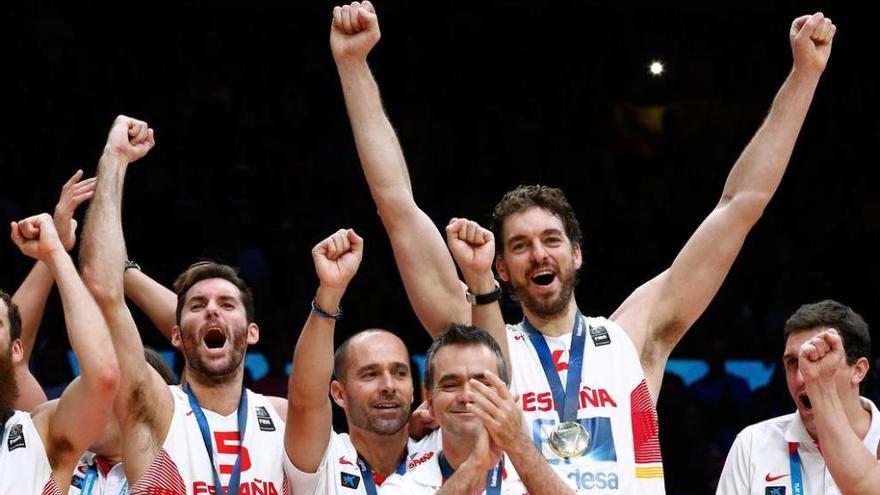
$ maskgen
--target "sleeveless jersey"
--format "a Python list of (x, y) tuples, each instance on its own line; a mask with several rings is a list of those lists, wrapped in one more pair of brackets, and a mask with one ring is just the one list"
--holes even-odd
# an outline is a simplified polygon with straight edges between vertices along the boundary
[(0, 494), (45, 495), (60, 495), (47, 455), (43, 442), (28, 412), (17, 411), (5, 422), (0, 452)]
[[(225, 417), (208, 410), (203, 410), (210, 427), (215, 466), (225, 490), (228, 485), (236, 458), (241, 453), (241, 480), (238, 495), (290, 495), (283, 471), (284, 441), (284, 423), (268, 400), (262, 395), (247, 390), (248, 407), (245, 440), (240, 442), (236, 411)], [(174, 410), (168, 434), (151, 465), (140, 479), (130, 486), (130, 495), (213, 495), (215, 491), (212, 467), (195, 415), (190, 406), (187, 394), (179, 386), (170, 386), (174, 404)]]
[[(578, 406), (578, 421), (590, 434), (589, 449), (579, 457), (564, 460), (554, 454), (548, 444), (550, 434), (559, 422), (559, 416), (553, 402), (553, 395), (536, 351), (522, 323), (507, 326), (507, 337), (511, 363), (511, 390), (521, 395), (520, 400), (526, 432), (557, 473), (578, 493), (627, 494), (665, 494), (656, 410), (648, 388), (638, 355), (629, 337), (621, 327), (609, 319), (582, 317), (581, 322), (586, 333)], [(562, 384), (566, 383), (571, 333), (558, 337), (545, 337)]]

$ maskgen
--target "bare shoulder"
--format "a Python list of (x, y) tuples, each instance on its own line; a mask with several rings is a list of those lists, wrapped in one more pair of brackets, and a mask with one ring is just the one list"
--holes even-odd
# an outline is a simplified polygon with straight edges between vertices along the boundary
[(272, 396), (267, 396), (267, 398), (281, 418), (286, 421), (288, 408), (288, 400), (280, 397)]

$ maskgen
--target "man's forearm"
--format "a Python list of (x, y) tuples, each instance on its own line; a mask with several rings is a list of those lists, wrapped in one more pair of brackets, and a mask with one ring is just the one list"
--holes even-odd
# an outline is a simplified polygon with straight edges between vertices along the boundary
[(516, 447), (506, 453), (523, 483), (526, 487), (530, 495), (552, 495), (571, 494), (575, 493), (551, 467), (547, 461), (537, 450), (532, 443), (527, 441), (517, 443)]
[(465, 460), (448, 480), (447, 479), (436, 495), (470, 495), (474, 493), (481, 493), (485, 487), (480, 485), (485, 483), (487, 470), (479, 467)]
[(24, 351), (25, 362), (29, 361), (35, 344), (36, 338), (42, 319), (46, 303), (54, 282), (53, 276), (47, 265), (41, 261), (37, 261), (25, 279), (12, 297), (13, 302), (19, 307), (22, 323), (21, 339)]
[(834, 480), (844, 495), (877, 495), (877, 486), (880, 486), (880, 465), (874, 456), (859, 439), (850, 424), (833, 383), (817, 382), (807, 383), (807, 391), (812, 403), (816, 426), (823, 456)]

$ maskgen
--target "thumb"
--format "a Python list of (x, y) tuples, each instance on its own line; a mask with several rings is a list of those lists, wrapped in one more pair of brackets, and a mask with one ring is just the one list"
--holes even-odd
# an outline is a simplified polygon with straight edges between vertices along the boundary
[(358, 235), (353, 229), (349, 229), (346, 233), (347, 237), (350, 242), (352, 252), (361, 252), (363, 249), (363, 238)]
[(806, 22), (803, 27), (799, 32), (797, 38), (798, 40), (811, 38), (824, 19), (824, 15), (820, 12), (811, 16)]

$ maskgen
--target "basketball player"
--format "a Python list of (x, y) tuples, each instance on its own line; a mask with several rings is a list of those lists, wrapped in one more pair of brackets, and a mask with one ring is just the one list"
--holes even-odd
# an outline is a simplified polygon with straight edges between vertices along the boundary
[(250, 290), (231, 267), (208, 262), (194, 264), (178, 278), (175, 287), (178, 298), (176, 324), (172, 330), (172, 344), (185, 355), (186, 385), (169, 387), (143, 359), (143, 348), (137, 329), (125, 303), (123, 292), (123, 267), (126, 255), (121, 223), (122, 188), (129, 164), (145, 156), (154, 145), (153, 131), (143, 122), (120, 115), (114, 122), (98, 166), (98, 185), (87, 216), (82, 248), (83, 275), (113, 331), (112, 335), (121, 369), (120, 392), (114, 406), (121, 430), (125, 473), (133, 495), (161, 493), (175, 495), (210, 493), (289, 493), (283, 471), (283, 427), (288, 405), (284, 399), (264, 397), (246, 390), (243, 385), (244, 357), (247, 346), (256, 343), (259, 337)]
[[(370, 2), (354, 3), (341, 9), (342, 23), (334, 21), (331, 44), (363, 170), (390, 240), (406, 290), (418, 318), (433, 336), (451, 321), (468, 322), (487, 329), (511, 352), (512, 390), (520, 395), (526, 426), (540, 451), (570, 485), (580, 491), (664, 492), (663, 475), (655, 406), (666, 362), (673, 348), (707, 307), (722, 283), (752, 226), (757, 222), (781, 180), (819, 80), (827, 63), (836, 27), (820, 13), (795, 19), (789, 33), (794, 59), (793, 68), (776, 97), (767, 118), (731, 170), (719, 202), (689, 240), (669, 268), (634, 291), (608, 319), (582, 317), (574, 297), (575, 277), (582, 264), (580, 228), (568, 202), (560, 190), (537, 186), (519, 187), (505, 196), (495, 210), (497, 248), (494, 258), (499, 278), (517, 294), (526, 319), (504, 329), (496, 303), (501, 292), (486, 261), (494, 244), (481, 234), (479, 243), (462, 247), (456, 258), (476, 261), (461, 266), (469, 294), (463, 295), (453, 262), (432, 221), (415, 203), (401, 147), (383, 110), (378, 89), (365, 59), (380, 37), (378, 20)], [(453, 222), (450, 234), (452, 240), (472, 237)], [(472, 319), (470, 304), (491, 306), (477, 309), (477, 319)]]
[(12, 409), (17, 399), (17, 382), (13, 377), (13, 369), (23, 358), (20, 314), (9, 296), (0, 291), (0, 377), (0, 412), (3, 416), (3, 434), (0, 445), (0, 493), (61, 495), (60, 488), (69, 486), (74, 466), (84, 451), (101, 433), (107, 422), (119, 383), (119, 367), (110, 339), (109, 331), (94, 300), (87, 290), (63, 246), (50, 216), (43, 214), (11, 224), (12, 239), (23, 253), (44, 263), (57, 284), (63, 305), (70, 344), (80, 363), (81, 378), (68, 386), (58, 401), (44, 404), (30, 413)]

